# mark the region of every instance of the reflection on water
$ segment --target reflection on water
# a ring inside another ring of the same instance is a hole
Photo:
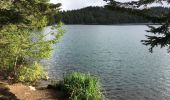
[[[152,54],[148,52],[148,48],[140,43],[140,40],[145,39],[144,35],[149,34],[144,31],[148,28],[142,25],[136,26],[130,25],[132,26],[114,26],[90,25],[92,26],[86,25],[67,25],[69,26],[64,26],[66,31],[67,31],[62,39],[59,43],[54,46],[55,50],[53,58],[51,60],[44,62],[51,68],[49,69],[51,77],[54,77],[58,79],[62,78],[63,73],[72,71],[89,72],[99,77],[101,80],[104,90],[106,93],[106,97],[110,100],[170,100],[170,55],[163,49],[156,48]],[[47,31],[50,29],[48,28],[45,30]]]

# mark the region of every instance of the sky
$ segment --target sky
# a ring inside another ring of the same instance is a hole
[[[69,10],[78,9],[89,6],[103,6],[107,3],[102,0],[50,0],[51,3],[62,3],[62,8],[61,6],[62,10]],[[125,2],[129,1],[133,1],[131,0],[116,0],[119,1],[124,2],[127,1]],[[137,0],[132,0],[135,1],[139,1]]]
[[[62,8],[61,6],[62,10],[68,10],[77,9],[89,6],[102,6],[106,4],[107,3],[102,0],[52,0],[49,2],[56,3],[62,3]]]

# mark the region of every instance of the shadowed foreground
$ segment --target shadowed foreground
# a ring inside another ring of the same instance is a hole
[[[0,100],[62,100],[62,93],[54,90],[48,89],[42,89],[32,90],[28,87],[30,86],[26,86],[22,84],[18,84],[8,85],[5,83],[0,83]]]
[[[3,83],[0,83],[0,100],[18,100],[16,96],[14,96],[16,95],[10,92],[8,87]]]

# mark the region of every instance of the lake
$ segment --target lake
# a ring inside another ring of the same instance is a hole
[[[54,54],[51,60],[47,61],[46,63],[49,67],[49,72],[50,76],[57,79],[61,79],[64,73],[68,72],[77,71],[86,73],[90,73],[99,77],[103,87],[103,91],[106,96],[108,100],[170,100],[170,54],[167,53],[166,49],[155,48],[153,53],[149,53],[148,49],[149,47],[142,45],[141,40],[145,39],[145,35],[149,34],[145,30],[149,29],[144,25],[102,25],[67,25],[63,28],[67,31],[59,43],[54,46]],[[46,31],[50,31],[50,28],[47,28]]]

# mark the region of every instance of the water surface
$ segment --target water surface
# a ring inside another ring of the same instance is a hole
[[[145,39],[144,35],[149,34],[144,31],[148,29],[145,25],[114,26],[94,25],[68,25],[64,27],[66,31],[64,36],[59,43],[54,46],[55,49],[53,58],[49,61],[45,63],[51,68],[49,69],[51,77],[54,77],[60,80],[65,72],[77,71],[90,73],[99,77],[101,81],[106,97],[110,100],[170,100],[170,54],[167,53],[166,49],[160,49],[158,48],[154,49],[154,53],[149,53],[147,48],[150,48],[145,46],[139,41]],[[50,29],[48,28],[45,30],[47,31]]]

